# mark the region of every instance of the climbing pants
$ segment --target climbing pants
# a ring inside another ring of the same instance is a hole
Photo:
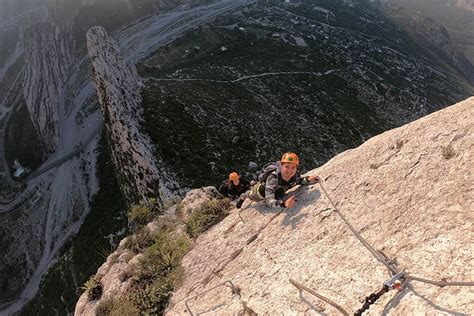
[[[264,198],[261,194],[260,191],[263,184],[262,184],[259,182],[258,182],[250,188],[251,189],[241,195],[241,199],[244,199],[248,198],[253,201],[256,202],[258,202],[264,200]]]

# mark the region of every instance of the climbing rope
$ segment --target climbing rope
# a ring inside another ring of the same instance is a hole
[[[187,310],[190,314],[191,316],[194,315],[191,310],[191,309],[188,304],[189,301],[194,299],[200,296],[216,289],[222,286],[226,286],[230,288],[233,296],[238,296],[239,300],[241,299],[240,292],[240,288],[236,287],[231,281],[226,281],[220,284],[219,284],[212,288],[202,292],[194,296],[189,298],[185,301],[185,305]]]
[[[389,280],[385,281],[382,288],[378,291],[366,297],[363,306],[353,314],[356,316],[360,316],[384,294],[393,289],[400,289],[409,281],[416,281],[439,286],[441,287],[448,286],[474,286],[474,282],[470,281],[455,281],[449,282],[444,279],[438,281],[412,276],[407,272],[401,271],[396,260],[391,259],[382,252],[374,249],[349,222],[336,206],[320,180],[319,184],[335,211],[358,239],[373,255],[378,261],[382,263],[391,271],[393,275]],[[336,308],[344,315],[350,315],[342,307],[331,300],[317,293],[313,290],[302,285],[291,279],[288,281],[301,291],[305,291],[313,295]]]
[[[395,275],[385,282],[380,290],[366,297],[363,306],[358,310],[354,314],[354,316],[361,316],[365,311],[369,309],[371,305],[375,303],[382,295],[394,289],[399,289],[403,286],[406,281],[405,277],[406,275],[404,271],[402,271]],[[342,315],[348,316],[349,314],[345,309],[333,301],[328,298],[323,296],[311,289],[297,282],[292,279],[289,279],[289,282],[301,291],[305,291],[313,295],[319,299],[329,304],[338,310]]]
[[[376,259],[382,263],[395,275],[400,272],[396,267],[392,264],[393,260],[389,260],[389,258],[377,251],[361,236],[347,220],[343,214],[339,210],[328,194],[320,180],[319,184],[321,188],[330,202],[336,212],[346,224],[363,245],[373,254]],[[448,286],[474,286],[474,281],[447,281],[443,279],[441,281],[437,281],[419,277],[410,275],[409,273],[406,273],[405,278],[409,280],[421,282],[441,287]]]
[[[241,216],[243,212],[251,206],[254,202],[255,201],[252,201],[249,203],[243,208],[238,211],[238,215],[240,219],[244,224],[245,222],[242,216]]]
[[[373,255],[377,260],[385,265],[393,274],[397,274],[399,271],[396,269],[367,242],[359,233],[348,221],[345,217],[336,206],[335,204],[330,197],[323,185],[321,181],[320,180],[319,184],[335,211],[345,223],[357,238]]]
[[[371,305],[375,303],[382,295],[394,289],[399,289],[403,286],[406,281],[405,277],[406,273],[402,271],[395,275],[385,282],[380,290],[366,297],[363,306],[358,310],[354,314],[354,316],[361,316],[365,311],[369,309]],[[338,310],[342,315],[348,316],[349,314],[345,309],[333,301],[328,298],[301,284],[292,279],[289,279],[289,282],[301,291],[305,291],[313,295],[319,299],[329,304]]]
[[[474,286],[474,281],[448,281],[444,280],[438,281],[418,277],[408,274],[407,277],[409,280],[421,282],[441,287],[450,286]]]
[[[229,263],[233,261],[241,254],[244,249],[244,247],[249,245],[258,238],[259,234],[276,218],[286,209],[283,206],[279,211],[270,218],[265,224],[260,227],[256,233],[255,233],[249,238],[245,241],[245,246],[238,249],[231,254],[229,258],[220,263],[216,269],[215,269],[200,281],[195,284],[188,290],[188,294],[194,290],[201,286],[205,286],[211,281],[212,277],[218,275]],[[188,309],[186,302],[198,296],[208,292],[220,286],[225,285],[226,282],[219,285],[201,293],[188,299],[185,303]]]
[[[335,211],[361,243],[367,248],[376,259],[387,267],[393,275],[392,278],[384,282],[382,289],[366,297],[363,307],[353,314],[359,316],[380,298],[384,294],[393,289],[399,289],[403,286],[410,280],[435,285],[442,287],[447,286],[474,286],[474,282],[470,281],[457,281],[449,282],[444,279],[437,281],[431,280],[410,275],[408,272],[400,271],[396,260],[390,258],[380,251],[375,250],[360,234],[349,222],[335,204],[327,192],[320,179],[319,184]],[[229,259],[225,260],[223,265],[219,264],[217,269],[213,271],[201,281],[192,286],[189,293],[198,287],[207,285],[211,279],[213,275],[217,275],[221,271],[231,262],[237,258],[242,252],[245,246],[233,252]],[[350,315],[340,305],[295,281],[290,278],[289,282],[301,291],[305,291],[313,295],[336,308],[344,315]],[[222,286],[226,285],[230,287],[234,295],[238,295],[240,300],[240,289],[234,286],[229,280],[208,290],[198,294],[186,300],[185,305],[191,315],[193,315],[187,303],[191,300],[210,291]],[[251,244],[267,226],[286,209],[281,207],[281,210],[273,215],[261,228],[246,241],[246,245]]]
[[[219,274],[229,263],[233,261],[242,253],[243,249],[257,239],[261,232],[276,218],[284,211],[287,209],[283,207],[279,211],[272,216],[267,222],[258,229],[256,233],[255,233],[247,239],[244,246],[238,249],[232,253],[230,257],[219,264],[217,268],[212,271],[205,277],[200,281],[196,283],[188,290],[188,294],[197,288],[201,286],[205,286],[211,281],[212,277]]]

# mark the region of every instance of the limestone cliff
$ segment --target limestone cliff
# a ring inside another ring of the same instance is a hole
[[[184,279],[171,298],[166,315],[204,314],[209,315],[303,315],[338,314],[335,308],[305,292],[301,292],[289,282],[291,278],[329,298],[350,314],[361,308],[365,297],[378,290],[390,276],[389,271],[362,245],[337,214],[329,198],[368,243],[382,252],[409,274],[435,280],[470,281],[474,279],[473,259],[474,247],[473,223],[474,195],[473,177],[474,165],[474,97],[399,128],[372,138],[359,147],[339,154],[326,164],[308,173],[320,175],[323,184],[300,188],[296,193],[297,207],[284,210],[268,208],[246,202],[240,214],[234,208],[227,218],[197,238],[193,249],[182,260]],[[440,287],[409,280],[402,288],[383,295],[369,310],[368,315],[392,314],[407,315],[470,314],[474,309],[474,291],[471,287],[453,286]],[[76,306],[75,315],[93,315],[102,301],[127,294],[142,254],[128,254],[125,245],[128,237],[99,270],[95,277],[101,283],[102,295],[99,301],[90,300],[84,293]],[[181,203],[185,213],[209,197],[210,190],[192,190]],[[157,230],[156,223],[148,224],[148,231]]]
[[[410,273],[437,280],[445,278],[449,281],[472,281],[474,277],[473,259],[474,247],[473,221],[474,197],[473,175],[474,167],[474,97],[401,127],[372,138],[359,147],[342,153],[309,174],[318,174],[325,180],[323,185],[336,205],[368,242],[397,262]],[[350,313],[360,308],[365,297],[378,290],[389,276],[388,270],[369,253],[334,212],[327,195],[316,185],[298,192],[298,207],[286,210],[273,219],[277,211],[259,206],[251,206],[241,214],[245,222],[241,222],[236,211],[211,230],[199,237],[196,246],[182,261],[186,276],[183,286],[173,295],[167,315],[187,315],[186,298],[211,290],[187,302],[193,314],[234,315],[243,311],[244,304],[260,315],[291,314],[317,314],[322,311],[332,315],[338,313],[336,309],[306,293],[301,294],[288,280],[293,278],[336,302]],[[385,312],[395,315],[469,313],[474,311],[474,290],[468,287],[440,287],[411,281],[400,292],[394,291],[384,295],[369,311],[370,315],[379,315]],[[210,290],[225,281],[231,281],[240,291],[240,299],[225,286]]]
[[[131,205],[150,197],[157,197],[162,201],[172,197],[178,188],[172,177],[159,166],[153,155],[151,143],[147,137],[141,133],[139,128],[142,120],[142,113],[140,89],[136,71],[134,66],[126,63],[120,54],[116,43],[102,27],[94,27],[87,32],[87,44],[94,71],[94,78],[96,85],[96,90],[103,115],[109,141],[111,147],[112,157],[123,192]]]
[[[70,69],[73,63],[73,59],[71,45],[71,41],[59,29],[52,21],[39,23],[30,29],[25,33],[25,72],[23,90],[25,98],[32,121],[47,151],[51,153],[55,151],[57,145],[59,140],[59,116],[65,107],[64,94],[63,88],[68,78]]]
[[[154,239],[159,232],[165,229],[167,223],[175,221],[175,217],[178,212],[185,216],[195,209],[199,207],[204,203],[220,197],[220,195],[214,187],[203,187],[205,188],[196,189],[189,191],[179,205],[174,205],[168,209],[165,213],[156,220],[152,221],[141,230],[123,239],[115,252],[108,256],[107,260],[99,269],[94,277],[101,285],[101,294],[99,299],[90,300],[87,290],[83,293],[76,304],[75,315],[94,315],[101,314],[108,315],[100,310],[104,310],[103,306],[107,305],[107,301],[113,299],[121,299],[137,290],[140,286],[137,282],[137,276],[142,268],[146,250],[142,249],[137,253],[135,246],[130,246],[138,243],[145,244],[144,239]],[[186,230],[182,221],[179,221],[176,230],[181,233]],[[139,312],[125,312],[123,310],[114,312],[119,315],[125,314],[130,315],[136,315]],[[143,314],[148,314],[142,310]]]

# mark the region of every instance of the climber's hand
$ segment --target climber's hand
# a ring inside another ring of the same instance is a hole
[[[294,205],[296,201],[294,194],[293,196],[292,196],[285,200],[284,204],[286,208],[292,208]]]
[[[315,176],[308,176],[308,181],[311,183],[316,183],[320,182],[320,178],[318,176],[314,175]]]

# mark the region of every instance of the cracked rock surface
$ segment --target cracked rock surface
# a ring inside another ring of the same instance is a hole
[[[142,116],[140,89],[135,67],[124,60],[115,41],[109,36],[103,27],[92,27],[87,34],[89,55],[94,69],[94,78],[96,85],[96,89],[104,119],[110,146],[112,147],[112,157],[123,192],[131,206],[150,197],[155,197],[162,201],[172,198],[179,189],[172,176],[168,175],[154,158],[151,144],[148,138],[140,132],[140,127]]]
[[[372,138],[359,147],[340,154],[321,167],[307,174],[317,174],[326,180],[323,184],[332,200],[352,224],[372,246],[399,262],[399,266],[414,275],[434,280],[463,281],[474,281],[474,235],[473,231],[474,187],[474,96],[464,101],[403,126]],[[257,205],[251,205],[240,214],[246,223],[241,222],[236,210],[219,224],[199,237],[195,248],[182,259],[186,275],[183,285],[173,295],[167,315],[184,315],[187,311],[185,304],[186,299],[207,291],[228,280],[240,289],[241,298],[232,294],[229,287],[221,286],[187,302],[193,314],[232,315],[243,313],[244,305],[259,314],[318,315],[321,310],[330,315],[337,314],[337,310],[307,293],[300,294],[289,282],[290,277],[336,302],[351,314],[360,308],[365,297],[378,290],[390,276],[386,268],[374,258],[354,236],[332,209],[331,203],[318,184],[298,190],[297,207],[280,212]],[[391,291],[371,306],[368,314],[420,315],[471,314],[474,310],[474,289],[467,287],[439,287],[413,281],[399,292]]]

